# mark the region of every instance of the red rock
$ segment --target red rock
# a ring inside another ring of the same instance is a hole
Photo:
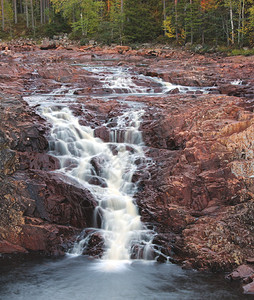
[[[116,46],[115,49],[116,49],[118,53],[123,54],[129,51],[130,49],[130,47],[128,46]]]
[[[105,142],[109,142],[110,140],[110,132],[109,128],[105,127],[107,126],[103,126],[101,127],[97,127],[94,131],[94,133],[95,137],[99,137],[101,139]]]
[[[48,171],[57,169],[60,167],[59,162],[57,159],[44,153],[37,153],[25,152],[21,152],[20,154],[19,152],[20,169],[22,170],[29,169],[40,170],[44,170]]]
[[[229,277],[233,280],[237,280],[241,279],[242,280],[246,279],[250,277],[254,274],[254,269],[246,265],[241,265],[233,272],[227,277]]]
[[[42,251],[47,249],[46,232],[46,231],[43,226],[38,226],[24,225],[22,229],[21,242],[22,246],[27,249],[29,250],[36,251]]]
[[[30,251],[42,251],[45,253],[63,254],[63,252],[65,245],[74,238],[75,234],[77,234],[77,229],[70,227],[62,226],[51,224],[44,224],[40,225],[23,225],[20,238],[22,246],[26,249]]]
[[[89,241],[83,253],[84,255],[88,255],[99,258],[102,257],[104,250],[104,240],[100,233],[98,232],[92,232],[88,234],[90,235],[90,237]]]
[[[252,264],[254,263],[254,258],[253,257],[252,258],[248,258],[247,257],[246,262]]]
[[[254,282],[252,282],[248,284],[243,286],[244,295],[245,294],[247,294],[254,295]]]
[[[0,253],[6,254],[17,253],[28,253],[28,251],[24,248],[18,245],[11,244],[10,242],[6,241],[0,241]]]
[[[45,39],[40,47],[41,50],[46,50],[53,49],[57,48],[56,45],[55,41],[52,41]]]
[[[96,203],[90,191],[87,190],[73,182],[63,175],[51,173],[47,174],[42,171],[37,170],[34,174],[31,179],[27,181],[29,196],[36,201],[37,204],[36,215],[53,223],[64,225],[70,225],[79,228],[90,227],[93,223],[93,211]]]

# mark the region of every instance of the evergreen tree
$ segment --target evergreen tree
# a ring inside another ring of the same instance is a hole
[[[163,34],[163,29],[161,21],[161,17],[159,12],[161,12],[161,3],[158,4],[158,1],[152,0],[148,1],[138,0],[126,0],[125,5],[125,14],[124,31],[127,42],[144,42],[152,40],[159,36],[161,34]]]

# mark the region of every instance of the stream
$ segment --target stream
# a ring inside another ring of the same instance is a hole
[[[61,167],[55,173],[61,173],[90,191],[98,204],[94,214],[94,227],[85,229],[78,238],[72,249],[70,249],[64,258],[56,259],[37,258],[8,264],[1,265],[0,300],[23,299],[30,300],[51,299],[197,299],[248,299],[241,292],[238,286],[227,282],[220,276],[182,269],[178,266],[170,263],[160,264],[155,260],[161,254],[159,246],[153,244],[153,239],[156,233],[141,222],[134,196],[138,188],[138,181],[132,180],[137,169],[144,169],[149,162],[143,151],[144,145],[139,127],[145,110],[141,103],[133,103],[112,121],[104,124],[110,131],[108,143],[94,136],[94,128],[82,125],[69,107],[78,97],[72,89],[65,85],[48,94],[34,94],[24,98],[31,106],[36,107],[37,111],[51,126],[49,137],[49,154],[58,158]],[[146,77],[124,67],[105,67],[104,65],[86,66],[79,66],[87,71],[99,81],[102,87],[93,88],[92,97],[113,98],[123,101],[124,96],[160,96],[177,89],[177,93],[209,93],[212,87],[203,88],[178,86],[167,83],[158,78]],[[103,250],[100,259],[92,259],[85,255],[90,241],[93,236],[99,237]],[[169,256],[164,258],[169,262]],[[86,109],[84,104],[82,110]]]

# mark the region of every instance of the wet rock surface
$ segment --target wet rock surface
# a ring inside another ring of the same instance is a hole
[[[32,111],[25,102],[17,96],[10,98],[10,95],[1,95],[1,123],[0,127],[1,137],[1,145],[0,149],[1,157],[1,172],[0,181],[1,187],[0,191],[1,203],[0,207],[1,215],[0,227],[1,235],[0,253],[6,253],[36,251],[41,251],[51,254],[60,254],[67,249],[67,244],[74,239],[80,228],[90,226],[92,213],[95,206],[94,200],[89,193],[63,179],[48,172],[59,167],[58,161],[46,153],[48,149],[48,143],[45,136],[46,128],[45,121]]]
[[[94,128],[96,136],[107,142],[109,141],[109,129],[114,127],[116,118],[122,111],[133,105],[141,105],[145,111],[141,128],[148,160],[146,167],[141,164],[133,180],[139,181],[139,190],[135,197],[143,221],[158,232],[155,242],[164,254],[188,267],[218,271],[230,271],[234,268],[245,263],[247,259],[254,256],[253,213],[254,209],[253,170],[253,126],[254,122],[253,105],[253,58],[204,56],[173,50],[136,51],[119,47],[115,49],[79,48],[68,51],[60,47],[55,50],[40,50],[33,46],[28,56],[22,45],[0,56],[0,154],[1,213],[0,228],[0,253],[40,251],[52,254],[63,253],[84,227],[92,226],[92,214],[96,204],[90,192],[61,175],[51,172],[59,167],[59,161],[47,154],[49,126],[43,118],[36,113],[36,107],[31,107],[20,97],[34,93],[43,95],[59,88],[60,93],[53,95],[57,99],[64,96],[75,99],[70,108],[80,119],[80,124]],[[179,90],[160,96],[127,96],[116,98],[106,97],[102,81],[80,65],[88,65],[99,61],[106,65],[131,67],[136,73],[159,77],[174,84],[210,87],[210,94],[191,92],[179,95]],[[91,248],[99,241],[100,246],[95,251],[95,255],[100,256],[102,247],[100,237],[95,235]],[[98,175],[100,171],[101,158],[93,162]],[[251,286],[245,288],[251,290]]]

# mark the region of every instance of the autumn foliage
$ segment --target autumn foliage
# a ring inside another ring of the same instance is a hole
[[[86,40],[93,39],[102,43],[131,43],[153,41],[173,42],[179,44],[193,43],[217,45],[223,45],[254,46],[254,0],[145,0],[27,0],[0,0],[0,16],[1,24],[0,37],[14,37],[19,35],[42,36],[51,36],[67,32],[71,38]]]
[[[218,5],[218,1],[214,0],[201,0],[201,1],[200,5],[202,10],[204,11],[208,11],[217,9]]]

